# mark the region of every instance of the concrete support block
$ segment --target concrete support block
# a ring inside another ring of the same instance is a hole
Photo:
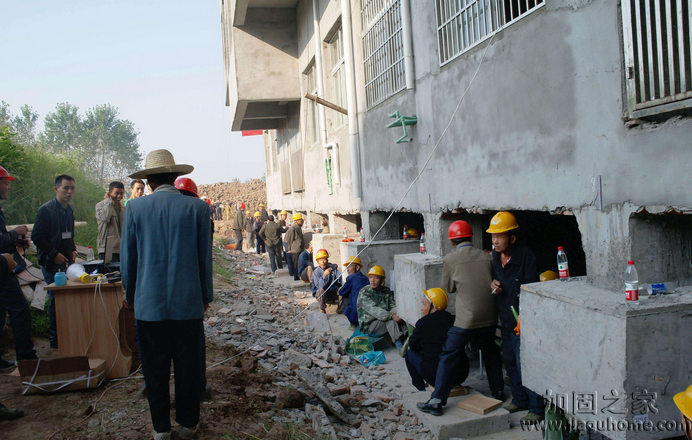
[[[382,266],[387,275],[386,285],[390,287],[394,277],[394,259],[395,255],[404,254],[408,254],[419,251],[420,245],[419,240],[389,240],[385,241],[377,241],[373,242],[365,249],[369,242],[357,242],[341,243],[341,264],[345,263],[348,257],[357,255],[364,250],[359,256],[363,263],[363,272],[366,273],[372,266],[377,265]]]
[[[593,427],[609,438],[617,440],[661,439],[679,436],[682,432],[671,430],[642,430],[626,429],[635,419],[650,422],[655,426],[679,420],[680,414],[672,399],[675,393],[685,390],[692,382],[692,369],[689,364],[692,354],[689,337],[692,332],[692,288],[677,288],[676,292],[658,297],[642,296],[638,305],[626,304],[623,292],[609,291],[584,282],[567,282],[551,281],[522,286],[520,312],[522,318],[521,347],[521,363],[522,379],[525,386],[555,401],[568,415]],[[637,409],[647,413],[638,415]]]
[[[411,254],[396,255],[394,265],[397,308],[397,314],[413,326],[422,316],[421,308],[422,290],[440,286],[442,274],[442,258],[429,254],[412,253]],[[454,313],[455,295],[450,295],[449,311]]]

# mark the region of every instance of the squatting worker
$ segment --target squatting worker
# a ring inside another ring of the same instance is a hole
[[[16,277],[11,271],[17,266],[14,257],[17,253],[16,248],[22,238],[28,234],[28,226],[22,225],[8,231],[6,227],[6,220],[1,206],[0,208],[0,253],[5,254],[0,260],[6,260],[7,272],[0,280],[0,340],[3,332],[7,313],[10,318],[10,325],[12,329],[17,360],[36,359],[36,354],[31,337],[31,318],[29,305],[20,287]],[[8,173],[6,169],[0,166],[0,200],[7,200],[10,192],[10,182],[15,179]],[[0,373],[9,373],[15,369],[15,364],[4,360],[0,356]]]
[[[130,200],[138,198],[144,196],[145,184],[143,180],[139,179],[136,179],[131,182],[130,187],[130,198],[124,202],[125,207]]]
[[[76,184],[74,178],[68,175],[59,175],[55,180],[54,190],[56,197],[39,208],[36,217],[32,234],[32,239],[37,249],[38,259],[41,266],[45,281],[48,285],[54,283],[54,276],[59,271],[65,272],[68,266],[74,262],[77,256],[76,247],[74,241],[74,227],[75,221],[73,208],[69,203],[73,198],[76,188]],[[49,290],[48,294],[50,298],[49,310],[50,348],[58,348],[57,328],[55,313],[55,304],[53,292]]]
[[[288,254],[287,259],[291,258],[291,266],[294,270],[293,274],[295,282],[296,281],[300,280],[298,270],[299,264],[299,257],[304,249],[302,226],[304,222],[302,214],[296,212],[293,216],[294,224],[286,231],[285,239],[288,244]]]
[[[327,303],[337,304],[339,299],[338,291],[341,286],[341,274],[336,264],[329,263],[329,252],[325,249],[319,249],[315,255],[315,259],[318,264],[313,273],[313,297],[316,297],[322,313],[326,313],[326,309]]]
[[[238,206],[234,219],[232,227],[234,231],[236,238],[236,250],[242,252],[243,250],[243,241],[244,219],[243,212],[246,208],[245,204],[241,202]]]
[[[245,213],[244,223],[245,237],[248,243],[248,250],[252,250],[256,246],[255,242],[254,223],[253,217],[251,211],[247,210]]]
[[[340,307],[343,307],[343,312],[351,324],[352,329],[355,329],[358,324],[357,302],[360,291],[369,284],[369,279],[361,271],[363,264],[359,257],[351,256],[344,265],[348,274],[345,282],[338,292],[341,297]]]
[[[314,242],[310,241],[307,249],[302,252],[299,257],[298,273],[301,281],[312,284],[313,280],[314,269],[313,256],[313,243]]]
[[[129,176],[133,178],[145,177],[154,192],[147,197],[130,202],[126,211],[121,246],[121,268],[123,285],[126,295],[126,307],[134,307],[143,368],[155,439],[171,439],[169,383],[171,360],[174,364],[175,380],[176,422],[181,425],[178,437],[191,440],[199,428],[200,412],[200,342],[204,313],[213,298],[212,271],[212,238],[208,204],[196,198],[184,196],[173,186],[177,177],[192,172],[193,166],[176,164],[172,154],[166,150],[154,150],[145,158],[145,169]]]
[[[118,181],[114,181],[109,184],[109,190],[102,201],[97,204],[95,208],[95,215],[98,227],[97,246],[99,257],[102,261],[105,258],[106,246],[111,246],[113,250],[112,261],[117,262],[121,260],[119,254],[122,228],[122,224],[124,217],[124,209],[121,203],[125,191],[123,183]]]
[[[258,234],[261,239],[265,241],[267,250],[269,257],[272,273],[279,269],[283,269],[282,260],[282,251],[281,234],[285,231],[279,223],[274,221],[274,216],[269,214],[268,220],[261,228]]]
[[[503,342],[502,356],[505,368],[510,381],[512,396],[512,402],[505,408],[511,413],[529,409],[528,414],[520,420],[524,424],[535,424],[544,419],[545,404],[543,398],[522,385],[520,358],[520,336],[516,334],[515,329],[518,324],[510,310],[512,305],[518,313],[520,301],[520,288],[522,284],[538,282],[539,278],[535,256],[529,247],[517,243],[517,231],[519,225],[514,215],[509,212],[499,212],[491,220],[490,226],[487,232],[492,234],[492,250],[493,279],[491,285],[492,292],[496,295],[498,313],[500,317]]]
[[[421,410],[436,415],[442,415],[442,406],[446,405],[450,392],[456,381],[458,371],[465,361],[465,349],[468,342],[474,342],[481,352],[485,365],[491,392],[494,398],[504,401],[503,383],[501,357],[494,339],[497,322],[496,304],[490,290],[490,283],[492,279],[492,267],[491,256],[471,244],[473,234],[471,226],[466,221],[454,221],[448,229],[448,237],[455,249],[443,258],[442,289],[450,293],[456,293],[456,316],[453,327],[449,329],[440,359],[435,381],[435,388],[429,401],[417,405]]]
[[[368,273],[369,284],[360,291],[357,301],[357,310],[361,332],[377,338],[388,334],[399,351],[400,355],[403,353],[402,346],[408,335],[408,328],[406,322],[396,314],[396,305],[394,293],[384,283],[386,275],[384,269],[379,266],[373,266]]]

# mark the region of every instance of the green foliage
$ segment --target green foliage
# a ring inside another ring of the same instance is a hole
[[[50,299],[48,296],[44,305],[44,310],[39,310],[34,308],[30,308],[31,320],[31,334],[33,338],[47,338],[50,336],[49,323],[49,314],[48,312]]]
[[[59,103],[56,107],[55,111],[46,115],[44,119],[44,130],[39,139],[41,144],[46,146],[56,153],[65,154],[74,153],[78,151],[81,144],[83,132],[82,119],[79,113],[79,108],[68,103]]]

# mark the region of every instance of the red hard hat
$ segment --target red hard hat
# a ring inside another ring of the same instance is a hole
[[[198,199],[199,197],[196,183],[192,179],[185,177],[179,177],[175,182],[175,188],[179,190],[185,190],[193,193]]]
[[[244,203],[240,203],[240,209],[244,210],[245,208],[246,210],[246,205]]]
[[[452,223],[449,228],[448,233],[448,239],[456,239],[460,238],[473,237],[472,227],[465,221],[458,220]]]
[[[10,175],[8,172],[4,167],[0,166],[0,178],[6,178],[10,181],[14,180],[15,178],[10,176]]]

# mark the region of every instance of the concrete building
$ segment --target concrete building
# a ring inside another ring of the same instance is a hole
[[[483,232],[497,210],[513,210],[521,224],[521,238],[536,252],[540,271],[556,268],[556,246],[565,247],[572,272],[606,297],[624,301],[623,276],[627,260],[636,260],[641,282],[666,281],[675,286],[692,285],[692,195],[687,164],[692,161],[690,108],[692,104],[692,7],[689,0],[656,2],[592,0],[222,0],[227,103],[231,108],[233,130],[264,129],[268,196],[270,206],[310,214],[311,223],[324,216],[333,232],[356,232],[362,225],[369,240],[394,212],[375,240],[390,241],[395,249],[404,223],[426,233],[428,258],[400,255],[388,262],[396,271],[398,301],[407,305],[402,316],[410,322],[417,320],[419,286],[435,286],[441,257],[451,250],[445,232],[452,220],[463,219],[474,225],[476,245],[489,250],[489,236]],[[668,390],[692,383],[690,369],[676,372]],[[634,385],[624,366],[614,389],[629,393]],[[618,365],[627,364],[629,342],[615,345]],[[348,110],[348,116],[306,98],[307,93]],[[553,300],[570,301],[558,293],[566,287],[549,282]],[[632,328],[646,332],[645,320],[632,314]],[[357,244],[341,244],[342,259],[356,252]],[[386,128],[397,119],[391,115],[406,117],[413,125]],[[532,376],[528,385],[541,389],[540,377]],[[618,328],[630,327],[629,315],[625,314]],[[420,173],[417,181],[399,206],[403,194]]]

